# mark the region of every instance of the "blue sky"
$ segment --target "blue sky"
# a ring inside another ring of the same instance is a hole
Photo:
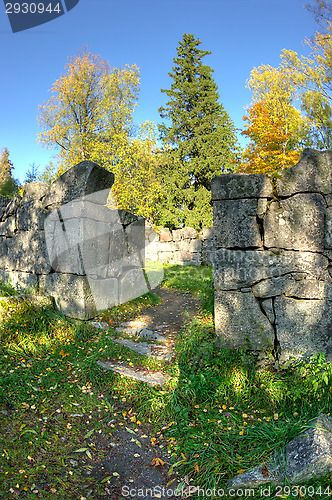
[[[171,83],[168,73],[172,67],[178,44],[184,33],[191,33],[202,42],[201,49],[213,52],[203,61],[213,68],[221,102],[238,129],[243,127],[242,118],[251,99],[251,93],[245,86],[252,69],[262,64],[278,66],[280,53],[284,48],[294,50],[300,54],[308,54],[308,49],[303,43],[304,39],[313,35],[318,28],[312,15],[303,6],[307,0],[80,0],[78,5],[61,17],[35,28],[13,34],[2,2],[0,6],[0,65],[1,69],[0,88],[0,148],[8,147],[14,167],[13,175],[23,181],[27,171],[33,163],[42,170],[56,152],[42,148],[35,139],[40,130],[37,123],[38,105],[49,99],[51,86],[64,72],[68,57],[73,55],[86,44],[90,52],[99,55],[114,67],[137,64],[140,69],[140,96],[134,116],[135,124],[147,120],[160,122],[158,109],[165,101],[166,96],[160,92],[160,88],[169,88]]]

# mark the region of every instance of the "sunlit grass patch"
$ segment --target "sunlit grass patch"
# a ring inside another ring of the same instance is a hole
[[[144,308],[148,306],[157,305],[161,300],[154,292],[149,292],[131,301],[112,308],[108,310],[101,313],[96,319],[100,321],[107,321],[111,324],[115,322],[119,323],[122,321],[130,319],[136,315]]]
[[[73,337],[73,331],[69,321],[61,314],[51,309],[47,308],[36,309],[31,304],[23,303],[18,306],[14,312],[2,320],[0,327],[0,342],[5,348],[7,352],[18,355],[29,355],[36,356],[46,354],[59,345],[61,345]]]
[[[162,286],[168,288],[175,288],[180,290],[197,294],[204,294],[208,285],[211,284],[213,274],[213,270],[212,266],[201,265],[199,266],[187,266],[164,264],[164,271],[165,275]]]

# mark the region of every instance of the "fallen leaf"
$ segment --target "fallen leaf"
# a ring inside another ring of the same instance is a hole
[[[143,446],[141,444],[137,439],[133,438],[132,437],[131,442],[135,442],[137,445],[138,446],[141,448]]]
[[[153,458],[151,464],[156,467],[160,465],[164,465],[165,463],[161,458],[157,457],[155,458]]]
[[[128,432],[135,435],[135,432],[131,429],[127,427],[124,428],[128,431],[126,432]]]
[[[262,467],[262,473],[264,477],[268,477],[269,476],[269,472],[267,466],[264,464]]]
[[[101,483],[105,483],[111,479],[112,477],[113,476],[108,476],[102,480]]]

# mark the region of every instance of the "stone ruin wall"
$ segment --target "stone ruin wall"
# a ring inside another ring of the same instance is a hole
[[[176,265],[199,265],[205,263],[211,265],[213,264],[213,228],[205,228],[198,232],[195,229],[188,227],[171,231],[167,228],[160,228],[157,232],[146,224],[145,232],[146,248],[145,246],[146,255],[145,257],[147,262],[154,261]]]
[[[66,315],[82,319],[94,317],[99,310],[109,308],[132,299],[131,292],[134,288],[136,296],[142,295],[158,284],[151,281],[147,284],[142,282],[142,269],[145,261],[158,261],[164,263],[187,265],[197,265],[204,262],[211,263],[213,259],[213,232],[211,228],[204,229],[199,233],[190,227],[172,231],[162,228],[157,232],[151,227],[145,225],[145,220],[124,210],[112,211],[104,206],[114,181],[114,175],[92,162],[81,162],[61,176],[50,186],[40,182],[27,183],[22,197],[18,195],[11,199],[0,196],[0,281],[9,281],[19,290],[28,288],[53,296],[56,306]],[[53,236],[51,244],[47,246],[47,227]],[[79,234],[79,250],[77,238],[73,234],[76,230]],[[99,305],[96,309],[96,298]],[[116,217],[109,216],[115,213]]]
[[[99,310],[108,308],[131,299],[128,293],[134,288],[138,296],[148,291],[142,272],[144,253],[144,220],[124,210],[110,210],[105,206],[109,192],[114,182],[114,175],[92,162],[81,162],[57,179],[51,186],[37,181],[27,184],[22,198],[18,195],[11,199],[0,197],[0,281],[9,281],[19,290],[30,286],[40,293],[50,294],[54,299],[57,307],[68,316],[85,319],[95,316]],[[51,231],[51,243],[47,249],[46,222]],[[80,239],[80,247],[77,243],[77,234],[74,237],[75,230]],[[61,219],[66,212],[66,220]],[[96,299],[99,305],[96,310]]]
[[[212,193],[214,216],[215,257],[214,268],[215,303],[215,326],[220,345],[226,348],[246,348],[263,353],[270,350],[278,361],[284,362],[292,358],[307,358],[319,352],[325,352],[328,360],[332,359],[332,151],[319,152],[311,149],[306,149],[297,165],[281,172],[273,183],[267,175],[244,175],[226,174],[212,179]]]

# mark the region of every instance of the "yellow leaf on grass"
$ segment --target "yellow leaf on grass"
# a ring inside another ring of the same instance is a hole
[[[244,433],[244,429],[243,429],[239,432],[239,436],[240,434],[242,436]]]
[[[156,467],[160,465],[164,465],[165,463],[161,458],[157,457],[153,459],[152,460],[151,464]]]
[[[246,471],[246,469],[240,469],[235,473],[239,474],[242,473]]]
[[[196,463],[194,466],[195,469],[198,473],[199,471],[199,465]]]

